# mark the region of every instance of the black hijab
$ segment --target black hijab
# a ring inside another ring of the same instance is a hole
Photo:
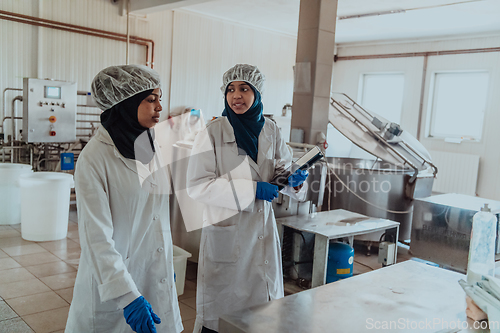
[[[115,105],[101,114],[101,123],[108,132],[119,152],[126,158],[138,160],[144,164],[149,163],[153,157],[155,151],[153,143],[154,139],[154,130],[141,126],[138,120],[138,108],[142,101],[152,93],[154,89],[150,89],[136,94]],[[141,142],[136,142],[136,139],[147,130],[147,136],[142,135],[141,138],[147,138],[147,140],[138,140]]]
[[[225,108],[221,116],[226,116],[233,128],[236,142],[238,147],[242,149],[257,163],[258,149],[258,137],[264,125],[265,121],[263,114],[263,105],[261,99],[261,95],[249,82],[248,84],[253,91],[255,99],[253,105],[243,114],[236,114],[229,105],[226,97],[224,98]],[[226,96],[229,85],[226,89],[225,96]]]

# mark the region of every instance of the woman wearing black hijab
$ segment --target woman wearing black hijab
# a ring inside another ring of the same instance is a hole
[[[198,268],[197,289],[197,315],[194,332],[218,332],[218,321],[221,315],[240,310],[278,298],[283,297],[283,282],[279,238],[271,202],[278,196],[278,187],[269,183],[292,163],[292,154],[282,137],[279,129],[273,121],[264,118],[261,98],[265,78],[256,66],[238,63],[223,75],[224,110],[222,116],[209,123],[204,131],[197,134],[188,167],[188,193],[192,198],[205,204]],[[298,171],[288,178],[290,186],[299,187],[307,176],[307,172]],[[305,188],[298,193],[288,186],[283,191],[297,199],[305,192]]]
[[[144,65],[110,66],[97,74],[92,83],[92,95],[103,112],[101,116],[101,126],[80,154],[77,163],[75,177],[81,256],[66,328],[66,332],[136,332],[153,333],[157,331],[177,333],[183,331],[174,281],[173,260],[173,249],[170,232],[169,205],[167,192],[164,172],[160,165],[153,127],[158,123],[161,110],[161,99],[160,81],[158,74]]]

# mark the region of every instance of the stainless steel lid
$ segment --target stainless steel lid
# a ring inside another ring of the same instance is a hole
[[[386,119],[370,111],[365,110],[353,100],[345,94],[341,93],[332,93],[331,96],[329,112],[329,122],[347,138],[359,147],[380,159],[398,166],[411,168],[415,171],[412,179],[416,178],[419,173],[431,170],[435,177],[437,173],[437,168],[432,164],[430,155],[423,145],[414,137],[407,132],[402,130],[398,124],[392,123]]]

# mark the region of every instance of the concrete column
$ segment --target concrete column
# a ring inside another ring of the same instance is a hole
[[[321,131],[326,136],[328,121],[329,100],[331,85],[335,40],[335,32],[338,0],[300,0],[299,28],[298,32],[293,102],[291,128],[304,129],[304,143],[317,144],[317,136]]]

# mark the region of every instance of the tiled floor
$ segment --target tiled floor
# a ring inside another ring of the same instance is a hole
[[[73,290],[80,254],[80,250],[76,212],[71,211],[68,229],[68,237],[64,240],[48,242],[31,242],[23,240],[21,236],[20,224],[7,226],[0,224],[0,333],[15,333],[34,332],[38,333],[63,332],[72,298]],[[179,304],[185,332],[192,332],[196,314],[196,277],[197,267],[195,263],[188,262],[186,276],[184,294],[179,297]],[[377,261],[377,253],[367,257],[364,250],[355,251],[354,274],[360,274],[382,267]],[[411,258],[407,255],[398,255],[398,262]]]
[[[67,238],[59,241],[43,242],[34,242],[26,241],[21,238],[21,225],[0,225],[0,333],[23,333],[27,332],[46,333],[53,332],[57,333],[64,332],[67,317],[73,294],[73,290],[80,254],[80,250],[76,212],[71,210]],[[196,314],[196,264],[188,263],[186,275],[184,294],[178,297],[185,332],[192,333]]]

